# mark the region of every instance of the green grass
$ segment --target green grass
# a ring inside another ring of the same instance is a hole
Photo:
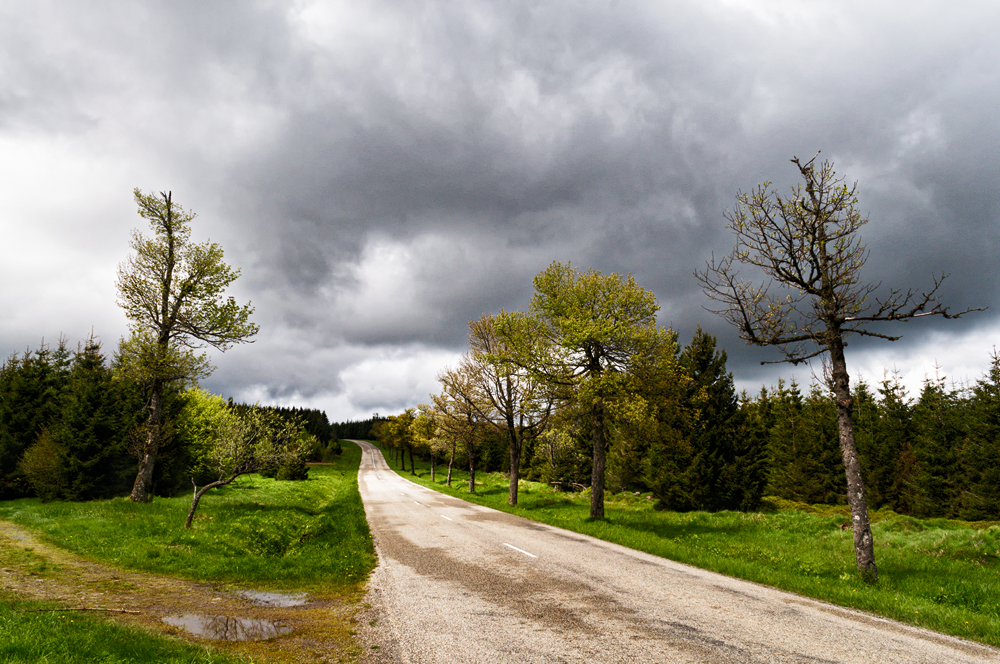
[[[873,513],[879,581],[871,586],[862,581],[855,567],[852,531],[840,528],[851,521],[846,507],[812,507],[773,499],[767,511],[756,513],[722,512],[717,513],[657,511],[648,495],[607,494],[605,520],[589,519],[589,493],[559,493],[543,483],[521,482],[518,507],[507,506],[509,483],[501,473],[477,474],[476,494],[468,494],[468,473],[455,471],[450,489],[444,485],[446,469],[439,466],[435,483],[430,482],[429,463],[418,464],[418,475],[400,474],[422,485],[479,504],[695,566],[1000,647],[1000,523],[970,524],[942,519],[922,520],[886,512]]]
[[[375,565],[373,548],[357,486],[357,470],[361,451],[354,445],[345,445],[344,454],[330,466],[311,467],[306,482],[282,482],[250,475],[234,484],[207,493],[201,502],[191,531],[182,527],[192,497],[157,498],[148,504],[136,504],[124,499],[78,503],[43,503],[31,498],[0,503],[0,518],[26,526],[50,543],[88,558],[130,569],[224,583],[297,589],[358,587]]]
[[[50,610],[45,605],[21,602],[0,594],[0,661],[9,664],[89,664],[95,662],[106,664],[130,664],[138,662],[154,662],[166,664],[227,664],[248,661],[174,639],[150,634],[136,627],[124,626],[81,612]]]
[[[308,482],[280,482],[255,476],[205,495],[191,531],[182,527],[191,501],[190,495],[137,504],[121,499],[83,503],[42,503],[33,499],[0,502],[0,518],[21,524],[48,543],[90,559],[132,570],[202,580],[230,586],[305,591],[349,603],[357,600],[376,559],[357,485],[357,469],[362,455],[356,446],[344,445],[344,454],[331,465],[310,468]],[[0,662],[62,662],[225,664],[260,660],[249,641],[240,655],[188,644],[179,639],[152,634],[138,627],[116,624],[101,614],[67,610],[31,602],[0,592]],[[61,567],[28,548],[0,551],[1,563],[39,579]],[[328,617],[316,628],[349,642],[350,620]]]

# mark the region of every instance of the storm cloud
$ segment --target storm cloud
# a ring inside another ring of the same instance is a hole
[[[901,342],[852,342],[848,365],[872,382],[893,366],[917,382],[935,371],[974,381],[985,368],[1000,328],[997,305],[1000,48],[993,34],[1000,12],[991,2],[948,7],[935,3],[796,3],[729,0],[713,2],[246,2],[137,2],[112,8],[101,2],[9,3],[0,10],[0,257],[0,351],[7,355],[65,334],[72,342],[95,330],[110,351],[127,327],[113,293],[116,265],[127,256],[129,230],[140,225],[131,190],[172,190],[176,201],[197,213],[194,238],[219,241],[241,273],[233,294],[256,305],[259,340],[213,358],[219,368],[205,386],[240,399],[323,407],[333,419],[363,417],[426,401],[436,377],[464,348],[469,318],[529,305],[532,277],[554,260],[608,272],[630,272],[660,299],[660,320],[688,339],[698,325],[718,336],[740,385],[752,390],[784,374],[808,383],[809,370],[759,365],[777,352],[747,347],[713,314],[692,273],[733,246],[723,215],[738,192],[772,180],[780,192],[796,183],[791,156],[829,158],[848,183],[857,181],[871,255],[864,276],[887,287],[928,288],[934,275],[948,274],[941,296],[952,308],[991,307],[959,321],[927,320],[903,326]]]

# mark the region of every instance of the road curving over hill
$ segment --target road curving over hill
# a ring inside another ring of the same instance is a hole
[[[452,498],[409,482],[392,471],[376,446],[357,441],[364,451],[358,482],[379,558],[366,598],[372,609],[359,620],[359,634],[365,645],[365,663],[547,663],[566,662],[615,663],[781,663],[980,664],[1000,662],[1000,650],[713,573]]]

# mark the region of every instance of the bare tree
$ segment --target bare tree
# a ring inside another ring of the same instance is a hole
[[[852,518],[857,567],[866,579],[878,579],[863,479],[854,440],[852,400],[844,350],[846,336],[858,335],[895,341],[900,338],[872,330],[872,323],[900,321],[935,315],[953,319],[976,308],[952,314],[940,302],[937,294],[946,275],[934,278],[929,292],[890,290],[884,298],[874,297],[881,284],[862,283],[860,271],[869,256],[857,233],[868,220],[857,211],[856,184],[848,187],[827,161],[818,169],[814,164],[818,154],[805,163],[792,159],[805,183],[794,187],[790,197],[784,199],[765,182],[751,193],[738,192],[736,207],[724,215],[737,239],[732,253],[718,262],[713,258],[703,272],[695,273],[707,295],[721,306],[713,311],[738,328],[741,338],[754,345],[780,347],[785,357],[777,362],[799,363],[829,352],[832,389],[836,397],[839,440],[846,477]],[[741,279],[734,266],[742,264],[758,268],[770,279],[761,283]]]

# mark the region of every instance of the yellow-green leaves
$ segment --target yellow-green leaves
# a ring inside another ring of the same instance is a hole
[[[137,378],[147,379],[157,377],[168,381],[208,375],[210,368],[204,356],[195,356],[185,349],[208,345],[224,350],[234,344],[249,341],[259,330],[248,318],[254,309],[249,303],[241,306],[231,297],[224,297],[224,291],[241,273],[224,262],[222,248],[216,243],[193,244],[190,240],[190,223],[196,216],[173,202],[171,193],[145,194],[136,188],[134,194],[139,213],[149,224],[152,238],[134,230],[130,243],[133,253],[118,267],[118,302],[130,320],[131,337],[123,341],[120,351],[122,366]]]

